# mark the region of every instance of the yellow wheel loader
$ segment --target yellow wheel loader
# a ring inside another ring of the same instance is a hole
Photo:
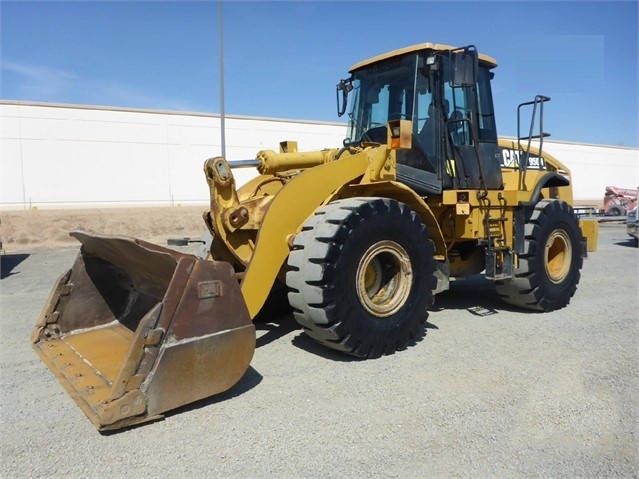
[[[350,76],[337,84],[337,107],[340,117],[350,104],[348,137],[339,148],[300,153],[294,141],[281,142],[279,151],[260,151],[254,160],[208,159],[203,166],[212,202],[203,219],[213,239],[204,259],[130,238],[71,233],[83,244],[73,267],[59,278],[31,336],[35,349],[98,429],[111,430],[159,418],[167,411],[229,389],[242,378],[250,364],[255,346],[254,319],[270,296],[287,299],[304,333],[326,346],[358,357],[375,358],[401,350],[418,340],[435,295],[449,288],[449,282],[484,272],[507,304],[535,311],[552,311],[566,306],[576,290],[584,257],[597,246],[597,222],[580,222],[573,210],[569,170],[543,150],[543,106],[550,99],[541,95],[519,106],[518,117],[531,115],[529,129],[515,139],[498,139],[491,90],[495,60],[469,46],[462,48],[426,43],[388,53],[352,66]],[[238,189],[232,170],[245,167],[257,168],[259,175]]]

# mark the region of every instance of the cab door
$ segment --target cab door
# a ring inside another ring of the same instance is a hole
[[[490,83],[491,74],[488,65],[477,62],[476,52],[470,51],[465,53],[475,55],[475,71],[462,80],[456,71],[459,67],[454,63],[454,53],[449,57],[443,58],[443,105],[449,109],[445,122],[446,142],[446,169],[453,179],[453,187],[459,189],[500,189],[503,185],[501,173],[501,156],[497,141],[497,136]]]

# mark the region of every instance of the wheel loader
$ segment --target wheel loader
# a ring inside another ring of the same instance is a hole
[[[160,418],[169,410],[228,390],[244,376],[255,349],[254,319],[268,300],[287,301],[304,333],[325,346],[361,358],[376,358],[405,349],[419,340],[435,295],[449,288],[449,282],[480,274],[494,281],[497,292],[507,304],[536,312],[553,311],[567,306],[577,288],[584,257],[597,246],[597,222],[580,221],[574,213],[569,169],[543,150],[543,108],[550,98],[540,95],[518,106],[518,137],[511,139],[498,138],[491,89],[496,61],[471,45],[462,48],[426,43],[390,52],[354,65],[336,88],[338,116],[349,110],[348,136],[338,148],[309,152],[298,151],[295,141],[282,141],[278,151],[259,151],[255,159],[230,161],[218,156],[204,161],[204,174],[210,190],[210,208],[202,216],[212,239],[203,259],[129,237],[105,237],[77,231],[71,233],[82,245],[74,264],[56,283],[31,336],[34,348],[99,431],[114,430]],[[240,187],[235,183],[234,169],[256,168],[258,175]]]

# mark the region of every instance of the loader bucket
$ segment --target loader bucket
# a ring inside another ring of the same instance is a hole
[[[87,416],[99,430],[112,430],[160,418],[164,412],[227,390],[240,380],[248,368],[255,349],[255,328],[250,318],[231,264],[223,262],[206,261],[143,241],[124,237],[103,237],[77,231],[70,233],[83,244],[72,268],[59,278],[39,318],[31,338],[36,351]]]

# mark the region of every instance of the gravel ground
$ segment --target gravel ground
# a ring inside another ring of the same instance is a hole
[[[534,314],[517,311],[500,303],[490,283],[480,278],[454,284],[450,291],[438,296],[423,340],[399,354],[363,362],[326,350],[305,337],[289,317],[258,325],[258,347],[247,375],[229,392],[173,412],[164,420],[106,436],[98,433],[29,346],[29,333],[56,277],[71,264],[77,250],[71,247],[2,256],[1,305],[1,468],[3,477],[314,477],[502,477],[639,477],[638,428],[638,253],[621,224],[601,224],[598,251],[585,261],[579,288],[568,308],[552,313]]]

